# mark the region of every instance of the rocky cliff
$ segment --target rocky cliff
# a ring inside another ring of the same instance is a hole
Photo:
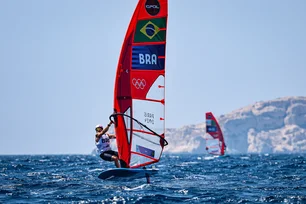
[[[234,111],[228,114],[217,117],[225,138],[228,153],[271,153],[306,152],[306,97],[286,97],[273,100],[257,102],[254,104]],[[169,145],[165,148],[165,152],[178,153],[205,153],[205,141],[203,137],[205,133],[205,122],[203,117],[203,123],[195,125],[191,125],[176,129],[166,129],[166,135]]]

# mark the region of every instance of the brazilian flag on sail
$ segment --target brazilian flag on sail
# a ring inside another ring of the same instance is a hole
[[[139,20],[136,27],[136,30],[134,38],[134,42],[161,42],[166,40],[166,18],[154,18],[156,19],[144,20]]]

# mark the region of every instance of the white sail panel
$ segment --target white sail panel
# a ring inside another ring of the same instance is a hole
[[[165,84],[165,80],[164,76],[160,75],[155,81],[148,92],[146,96],[147,99],[162,100],[164,99],[165,95],[165,90],[164,88]]]
[[[158,134],[160,135],[164,134],[164,106],[162,103],[158,102],[154,102],[145,100],[133,99],[133,118],[137,118],[138,121],[145,125],[149,128],[154,131]],[[133,121],[133,127],[135,124],[134,130],[137,125],[135,121]]]
[[[135,154],[132,153],[131,156],[131,160],[130,165],[131,167],[139,165],[145,163],[152,161],[152,160],[142,156]]]
[[[206,141],[206,146],[208,153],[213,154],[219,155],[220,153],[220,147],[219,140],[217,139],[215,139],[211,137],[209,138],[207,138]]]
[[[160,137],[156,135],[149,134],[142,132],[134,132],[133,135],[132,145],[131,149],[132,153],[131,157],[131,161],[130,163],[132,166],[137,165],[151,161],[154,159],[159,159],[159,156],[160,158],[162,152],[162,148],[160,144]]]

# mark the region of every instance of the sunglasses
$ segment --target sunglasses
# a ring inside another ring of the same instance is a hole
[[[99,127],[95,129],[98,133],[99,132],[103,130],[103,128]]]

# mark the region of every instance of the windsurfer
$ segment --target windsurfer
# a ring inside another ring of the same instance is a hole
[[[118,152],[112,150],[110,146],[110,139],[116,139],[116,135],[107,133],[108,130],[112,123],[112,120],[107,126],[104,130],[102,125],[97,125],[95,129],[96,133],[95,138],[95,143],[97,147],[97,150],[100,155],[101,158],[106,161],[114,161],[117,168],[120,168],[118,156]]]

